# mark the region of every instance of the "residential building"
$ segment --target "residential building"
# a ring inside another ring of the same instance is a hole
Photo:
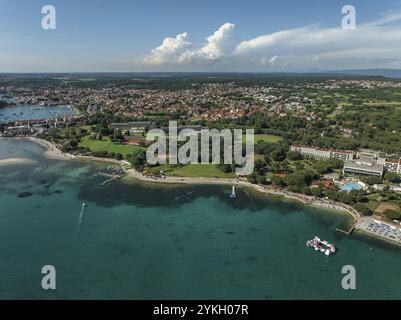
[[[347,150],[325,149],[308,146],[298,145],[294,145],[290,147],[291,152],[292,151],[296,151],[307,157],[311,157],[322,160],[332,158],[336,158],[340,159],[344,161],[346,160],[350,160],[354,158],[354,154],[351,150]]]
[[[394,160],[389,159],[385,160],[385,167],[386,171],[392,172],[396,173],[401,174],[401,159],[397,160]]]

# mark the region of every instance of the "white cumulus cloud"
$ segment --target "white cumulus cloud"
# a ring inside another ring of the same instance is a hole
[[[148,64],[157,64],[155,65],[172,63],[178,60],[181,54],[186,50],[193,45],[187,40],[188,36],[189,35],[186,32],[179,34],[175,38],[169,37],[165,38],[160,46],[156,48],[151,50],[150,54],[143,61]]]
[[[356,68],[383,68],[399,65],[401,54],[401,29],[399,25],[401,18],[401,11],[392,11],[381,15],[378,19],[362,24],[358,24],[354,30],[347,30],[342,28],[340,18],[337,27],[324,27],[315,25],[276,31],[240,41],[235,37],[235,25],[231,23],[225,23],[212,34],[206,38],[206,43],[199,45],[192,44],[188,39],[187,33],[182,33],[174,38],[166,37],[160,46],[150,51],[144,62],[159,65],[180,66],[189,70],[195,66],[211,66],[233,71],[278,69],[290,66],[293,69],[305,69],[318,67],[323,69]]]
[[[207,41],[202,47],[197,48],[189,42],[187,33],[183,33],[178,35],[174,38],[169,37],[164,39],[162,44],[158,47],[151,50],[150,54],[144,59],[144,62],[150,64],[185,64],[194,62],[198,63],[215,61],[225,56],[231,55],[237,44],[234,39],[234,31],[235,25],[230,23],[225,23],[222,26],[206,39]]]

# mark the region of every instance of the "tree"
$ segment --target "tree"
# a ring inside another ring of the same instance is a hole
[[[373,212],[366,206],[361,204],[358,204],[354,205],[354,208],[359,212],[366,216],[369,216],[373,214]]]
[[[335,200],[333,201],[337,201],[339,198],[340,193],[336,191],[328,189],[324,191],[324,195],[330,199]]]
[[[73,139],[69,141],[70,148],[76,150],[78,146],[78,141],[74,139]]]
[[[144,167],[146,163],[146,152],[142,150],[137,150],[134,150],[132,154],[130,155],[128,161],[129,159],[130,164],[137,170],[141,171]]]
[[[349,193],[349,194],[351,197],[353,202],[362,202],[360,201],[364,200],[365,192],[362,190],[351,190]]]
[[[322,197],[323,195],[322,188],[320,187],[314,187],[310,189],[311,194],[316,197]]]
[[[258,175],[257,174],[256,179],[257,184],[266,184],[266,176],[262,175]]]
[[[368,185],[381,184],[382,182],[382,178],[377,176],[370,176],[364,179],[366,180],[364,180]]]
[[[251,173],[253,174],[247,176],[248,183],[249,182],[253,184],[257,183],[256,182],[256,177],[255,173]]]
[[[297,151],[290,151],[288,152],[287,153],[287,158],[290,160],[295,161],[303,159],[302,158],[302,154]]]
[[[123,160],[123,155],[120,153],[118,153],[115,155],[115,159],[120,161]]]
[[[279,187],[285,187],[286,185],[282,178],[281,178],[277,176],[273,176],[271,179],[273,184]]]
[[[314,169],[319,175],[328,173],[335,169],[341,168],[343,166],[343,162],[340,160],[335,158],[331,158],[323,161],[320,161],[314,165]]]
[[[391,219],[395,219],[397,220],[401,218],[401,212],[399,211],[388,209],[386,210],[385,210],[383,214],[388,218]]]
[[[271,158],[275,161],[281,162],[282,161],[286,158],[286,154],[285,150],[281,149],[277,149],[273,151],[272,151],[270,155]]]
[[[254,170],[261,175],[264,175],[266,172],[266,162],[260,159],[259,159],[254,162]]]
[[[384,176],[384,178],[390,182],[395,183],[399,183],[401,182],[401,178],[398,174],[391,172],[387,172]]]
[[[219,170],[220,170],[225,173],[228,173],[233,171],[232,168],[233,167],[229,164],[218,164],[217,166]]]
[[[302,193],[308,195],[312,195],[312,192],[310,187],[306,186],[304,187],[302,187],[301,190]],[[314,189],[313,187],[312,189]]]
[[[314,173],[308,170],[301,170],[295,172],[288,175],[284,178],[284,182],[289,186],[291,185],[300,187],[307,186],[311,183],[312,180],[316,177]]]

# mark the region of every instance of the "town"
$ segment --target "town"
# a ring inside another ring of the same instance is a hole
[[[191,76],[161,80],[157,77],[138,77],[134,79],[123,77],[83,79],[77,76],[40,79],[32,86],[30,79],[0,79],[0,100],[4,101],[0,110],[0,134],[5,137],[31,136],[49,141],[68,154],[111,158],[128,161],[137,170],[147,177],[197,177],[219,179],[235,178],[269,188],[346,204],[363,216],[381,219],[383,223],[398,224],[401,218],[401,126],[398,120],[401,115],[401,82],[384,78],[327,77],[306,79],[245,76],[239,78],[227,76],[216,77]],[[253,174],[236,177],[236,164],[148,164],[145,158],[146,149],[156,140],[148,133],[155,129],[167,130],[169,121],[177,121],[177,132],[189,128],[199,135],[203,129],[255,129],[255,161]],[[15,105],[28,106],[33,110],[63,105],[74,111],[71,115],[54,114],[46,119],[13,119],[2,111]]]

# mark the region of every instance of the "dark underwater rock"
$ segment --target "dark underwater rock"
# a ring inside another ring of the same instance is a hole
[[[19,194],[18,193],[18,198],[25,198],[33,196],[33,193],[32,193],[28,191],[27,192],[23,192]]]

